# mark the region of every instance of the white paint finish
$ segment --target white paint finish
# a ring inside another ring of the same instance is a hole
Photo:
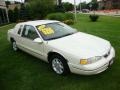
[[[49,44],[54,47],[61,49],[63,51],[68,51],[69,53],[73,53],[73,55],[74,55],[81,58],[89,58],[91,57],[104,55],[110,48],[110,43],[107,41],[102,39],[95,36],[94,36],[80,32],[77,33],[69,36],[68,36],[58,39],[49,41],[48,44]]]
[[[24,25],[31,25],[35,27],[35,26],[43,24],[58,22],[59,21],[43,20],[40,20],[36,21],[31,21],[18,24],[15,28],[14,30],[14,28],[8,31],[8,41],[11,37],[14,38],[16,42],[18,47],[23,50],[32,55],[42,59],[45,61],[47,61],[47,56],[50,51],[59,53],[61,55],[68,61],[68,65],[71,71],[71,72],[79,74],[83,74],[87,75],[96,74],[101,72],[107,69],[108,65],[111,60],[111,59],[115,57],[115,51],[113,47],[111,46],[110,42],[101,38],[88,34],[87,34],[80,32],[75,33],[75,34],[64,37],[57,39],[46,41],[45,41],[40,37],[42,41],[42,43],[37,43],[33,41],[35,40],[31,40],[24,38],[17,34],[19,26],[19,25],[23,24]],[[96,62],[89,64],[85,65],[81,65],[80,63],[80,59],[87,59],[96,56],[101,56],[102,58],[102,59]],[[105,54],[110,51],[110,55],[106,58],[102,56],[105,55]]]

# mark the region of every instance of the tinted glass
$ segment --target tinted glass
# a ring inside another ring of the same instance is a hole
[[[18,34],[20,34],[23,27],[23,25],[20,25],[18,32]]]
[[[43,25],[38,25],[37,28],[44,40],[48,40],[55,39],[63,37],[76,33],[77,31],[74,29],[65,24],[57,22],[58,23],[51,23]]]
[[[22,36],[33,40],[39,37],[36,31],[35,32],[35,28],[33,26],[25,25],[23,31]]]

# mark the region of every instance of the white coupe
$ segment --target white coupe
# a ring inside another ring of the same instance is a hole
[[[48,20],[38,20],[36,21],[30,21],[17,24],[13,29],[8,30],[8,40],[12,43],[12,47],[14,51],[18,51],[16,50],[20,49],[36,57],[49,63],[54,72],[60,75],[64,75],[69,73],[70,72],[78,74],[89,75],[97,74],[102,72],[106,70],[113,62],[113,60],[115,56],[115,51],[110,42],[101,38],[88,34],[81,32],[76,32],[78,31],[74,29],[65,24],[61,23],[63,22]]]

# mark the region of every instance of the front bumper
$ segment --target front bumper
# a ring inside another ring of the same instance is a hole
[[[106,58],[101,59],[103,60],[99,60],[99,61],[92,64],[84,65],[77,65],[69,63],[68,64],[69,67],[71,72],[73,73],[85,75],[92,75],[100,73],[106,70],[109,66],[113,64],[115,55],[115,51],[113,47],[110,52],[110,55]]]

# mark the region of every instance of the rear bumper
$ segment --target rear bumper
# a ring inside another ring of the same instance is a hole
[[[83,66],[79,65],[74,65],[70,63],[68,63],[70,70],[72,73],[80,74],[85,75],[92,75],[100,73],[104,71],[110,66],[113,64],[115,55],[115,51],[113,47],[111,50],[111,52],[108,58],[104,58],[101,60],[95,63],[86,65],[81,65]]]

